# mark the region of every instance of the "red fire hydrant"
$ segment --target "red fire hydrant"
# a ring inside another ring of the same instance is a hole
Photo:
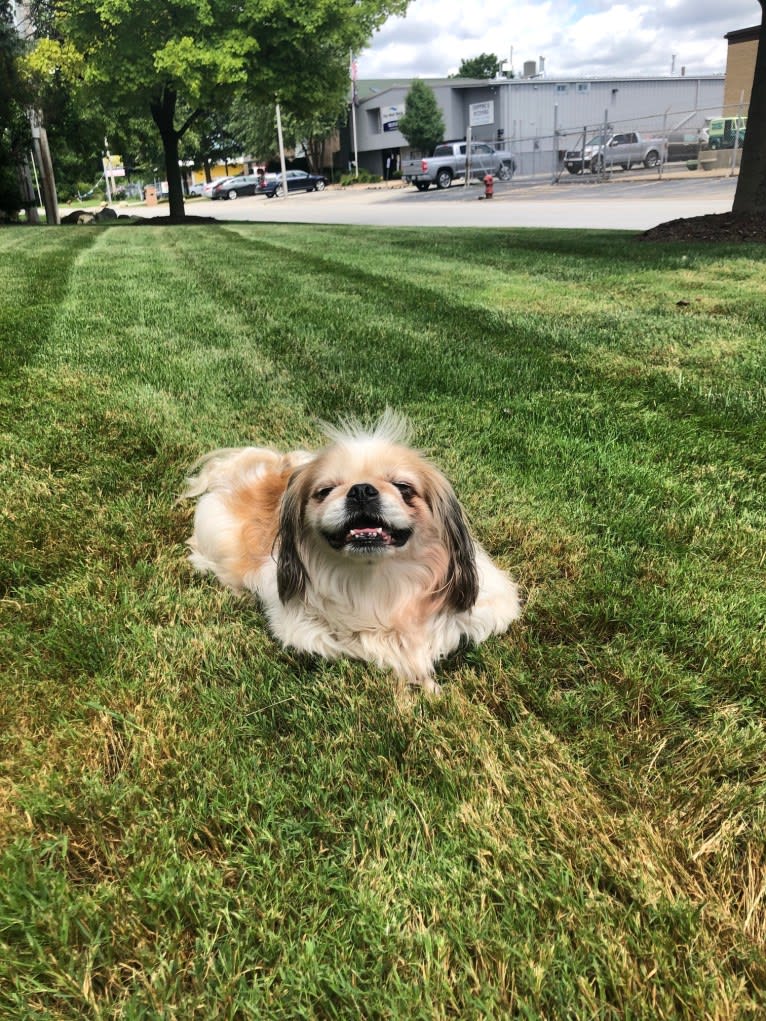
[[[483,179],[485,187],[485,199],[491,199],[493,196],[494,180],[493,175],[488,173]]]

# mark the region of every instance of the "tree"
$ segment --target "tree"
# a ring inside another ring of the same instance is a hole
[[[185,135],[185,143],[181,155],[186,157],[197,167],[202,167],[206,182],[212,181],[212,168],[214,164],[235,162],[246,152],[254,152],[245,144],[241,135],[235,130],[231,119],[217,113],[199,117]]]
[[[24,109],[31,99],[21,71],[21,61],[23,54],[23,44],[15,29],[9,3],[0,0],[0,212],[8,216],[14,216],[25,202],[20,186],[25,170],[25,160],[31,144],[29,123]]]
[[[303,51],[303,60],[307,68],[300,78],[300,87],[289,92],[283,89],[278,94],[284,135],[302,146],[306,153],[311,169],[321,173],[324,142],[337,131],[341,120],[347,112],[349,88],[348,69],[349,55],[347,50],[342,50],[323,37],[314,37]],[[249,94],[243,93],[235,100],[228,123],[233,134],[242,139],[251,154],[266,158],[277,153],[277,139],[274,96],[267,102],[254,102]]]
[[[316,116],[310,119],[299,122],[296,126],[295,137],[300,143],[306,155],[310,170],[314,173],[321,174],[325,168],[326,145],[332,138],[336,137],[340,127],[342,115],[346,113],[346,105],[341,109],[336,109],[334,113],[331,109],[324,112],[318,112]]]
[[[430,154],[438,143],[443,139],[445,128],[444,120],[433,92],[421,79],[415,79],[405,101],[405,114],[398,120],[398,129],[407,140],[411,147],[425,153]]]
[[[281,114],[284,136],[304,149],[311,171],[320,174],[323,169],[322,159],[326,141],[337,133],[340,123],[347,111],[347,84],[344,80],[342,91],[337,95],[319,96],[311,109],[296,113],[290,106],[281,106]],[[267,161],[278,153],[275,107],[274,103],[255,105],[242,95],[235,103],[228,124],[230,131],[243,141],[244,147],[250,154]]]
[[[475,57],[462,60],[456,75],[450,77],[482,79],[495,79],[501,67],[501,60],[493,53],[483,53]]]
[[[37,109],[46,128],[54,170],[56,188],[67,199],[76,195],[79,188],[88,181],[95,181],[100,171],[103,142],[108,127],[110,136],[114,133],[99,106],[94,103],[80,104],[72,66],[67,63],[74,56],[74,67],[79,69],[79,58],[71,52],[65,53],[57,43],[49,50],[47,40],[41,40],[34,49],[28,48],[21,61],[21,67],[31,106]]]
[[[766,34],[763,20],[766,15],[766,0],[759,0],[763,13],[762,22],[747,121],[746,140],[743,148],[738,180],[733,205],[733,213],[766,213]]]
[[[318,0],[310,4],[298,0],[132,0],[49,0],[56,34],[81,55],[80,78],[84,91],[95,96],[104,107],[126,116],[150,114],[162,140],[171,217],[183,218],[184,209],[179,157],[181,141],[200,116],[228,110],[237,93],[246,92],[255,101],[273,102],[275,97],[289,106],[306,102],[304,79],[321,80],[316,58],[332,56],[334,65],[347,62],[349,50],[361,48],[389,15],[405,12],[407,0]]]

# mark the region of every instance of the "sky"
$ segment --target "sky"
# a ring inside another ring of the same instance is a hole
[[[389,19],[358,58],[358,78],[444,77],[457,71],[460,61],[485,53],[494,53],[520,73],[524,62],[544,58],[545,77],[680,74],[683,66],[689,75],[725,72],[726,49],[725,33],[760,24],[762,11],[758,0],[622,0],[430,0],[411,0],[406,16]]]

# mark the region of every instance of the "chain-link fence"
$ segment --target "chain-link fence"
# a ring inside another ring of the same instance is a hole
[[[513,152],[516,169],[514,180],[547,180],[554,183],[591,184],[615,180],[627,172],[638,171],[645,177],[659,179],[668,174],[716,169],[720,172],[735,175],[738,171],[745,134],[746,116],[721,117],[717,109],[696,109],[685,111],[663,112],[623,121],[612,119],[606,109],[600,122],[580,125],[557,125],[554,118],[553,130],[545,134],[524,134],[504,139],[502,147]]]

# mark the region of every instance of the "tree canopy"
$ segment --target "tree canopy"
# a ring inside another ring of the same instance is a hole
[[[9,4],[4,0],[0,0],[0,212],[10,215],[15,214],[22,202],[17,173],[17,168],[30,146],[29,124],[24,111],[24,101],[28,98],[20,73],[19,59],[22,53],[21,41],[14,28]]]
[[[443,140],[445,128],[444,120],[433,92],[421,79],[415,79],[405,101],[405,114],[398,120],[398,129],[413,148],[430,154],[438,143]]]
[[[462,60],[456,75],[451,76],[461,78],[492,79],[496,77],[501,67],[501,61],[495,53],[482,53],[475,57]]]
[[[86,94],[92,95],[106,109],[123,116],[151,115],[163,143],[171,216],[183,216],[183,193],[178,162],[180,141],[200,116],[228,109],[237,93],[245,93],[255,102],[279,102],[295,114],[305,113],[315,98],[345,78],[349,50],[361,48],[389,15],[404,12],[408,0],[316,0],[310,4],[297,0],[166,0],[161,4],[151,0],[50,0],[52,36],[47,60],[55,62],[69,55],[69,64]]]

